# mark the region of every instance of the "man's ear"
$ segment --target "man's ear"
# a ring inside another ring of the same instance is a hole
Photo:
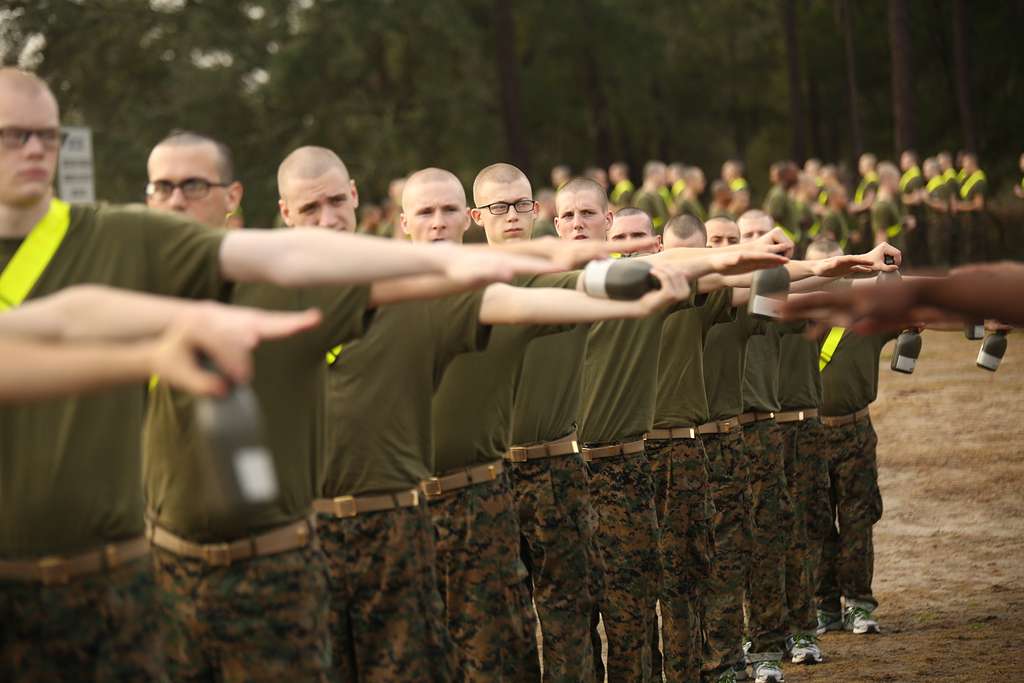
[[[235,212],[239,206],[244,193],[244,189],[241,183],[237,181],[233,181],[226,189],[226,213],[231,214]]]
[[[359,195],[356,183],[355,181],[350,179],[350,194],[353,201],[353,208],[358,208],[359,204]]]
[[[482,220],[482,211],[476,208],[472,208],[468,211],[470,212],[470,216],[473,222],[482,227],[483,227]]]

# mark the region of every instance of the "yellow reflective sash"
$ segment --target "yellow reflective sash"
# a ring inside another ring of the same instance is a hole
[[[898,236],[902,231],[902,223],[898,223],[887,227],[886,231],[888,238],[894,238]]]
[[[70,208],[68,204],[58,199],[52,199],[47,213],[25,238],[0,275],[0,312],[19,306],[31,291],[59,248],[66,234],[70,224]]]
[[[741,178],[735,178],[729,183],[730,191],[736,192],[748,189],[748,183],[744,178],[740,177]]]
[[[967,175],[965,170],[961,168],[956,174],[955,178],[959,184],[963,185],[966,179],[967,179]]]
[[[941,187],[946,183],[945,179],[941,176],[936,176],[929,180],[926,187],[927,191],[931,194],[933,194]]]
[[[610,198],[612,202],[618,204],[620,199],[624,194],[631,193],[636,189],[630,180],[626,179],[618,182],[613,189]]]
[[[339,344],[328,351],[326,354],[327,365],[331,366],[335,363],[342,352],[344,347],[344,344]]]
[[[776,224],[776,227],[780,228],[784,233],[794,244],[798,244],[802,236],[802,234],[799,230],[793,231],[786,227],[780,224]]]
[[[984,172],[979,169],[973,173],[971,175],[962,185],[960,189],[960,197],[965,200],[968,199],[970,193],[973,188],[978,182],[985,181],[986,179]]]
[[[900,192],[904,194],[906,193],[907,189],[906,189],[910,182],[916,178],[920,178],[921,174],[920,169],[915,165],[903,174],[899,183]]]
[[[677,197],[684,191],[686,187],[686,183],[683,179],[679,179],[673,183],[671,191],[673,198]]]
[[[827,189],[821,188],[817,196],[817,201],[819,205],[826,206],[829,200],[829,194]]]
[[[671,191],[663,186],[658,189],[658,194],[665,206],[667,212],[671,212],[671,210],[674,205],[674,200]]]
[[[842,327],[832,327],[827,335],[820,351],[819,364],[819,371],[822,372],[832,359],[835,352],[846,330]]]
[[[854,200],[857,204],[863,202],[865,194],[869,185],[878,183],[879,179],[877,173],[871,171],[863,177],[855,192]]]

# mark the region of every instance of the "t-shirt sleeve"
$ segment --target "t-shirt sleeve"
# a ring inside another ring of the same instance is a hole
[[[544,287],[568,289],[575,289],[580,275],[582,271],[577,270],[558,273],[548,273],[530,276],[515,281],[515,285],[529,287]]]
[[[483,299],[484,288],[471,291],[426,302],[431,308],[431,324],[437,348],[441,351],[441,356],[448,359],[461,353],[485,350],[488,344],[492,327],[480,322],[480,311]]]
[[[732,305],[733,288],[727,287],[712,292],[708,295],[704,304],[698,309],[705,334],[713,325],[730,322],[735,319],[736,310]]]
[[[890,213],[884,203],[876,202],[871,209],[871,219],[872,229],[876,232],[885,232],[891,224],[892,226]]]
[[[969,194],[969,198],[972,199],[977,196],[987,197],[988,193],[987,180],[980,180],[974,184]]]
[[[372,320],[373,311],[369,308],[370,286],[361,286],[311,288],[302,290],[299,299],[302,308],[316,307],[322,312],[322,322],[316,331],[315,338],[320,350],[325,351],[337,345],[363,336]]]
[[[227,231],[209,227],[167,212],[150,210],[141,206],[105,207],[101,209],[99,225],[116,233],[113,239],[129,241],[136,240],[142,241],[145,255],[146,278],[151,292],[164,295],[198,299],[209,298],[224,300],[229,292],[229,287],[220,274],[220,248]]]

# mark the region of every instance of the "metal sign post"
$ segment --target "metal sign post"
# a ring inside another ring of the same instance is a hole
[[[62,142],[58,166],[58,191],[60,198],[70,203],[95,201],[95,187],[91,129],[86,127],[64,126],[62,130]]]

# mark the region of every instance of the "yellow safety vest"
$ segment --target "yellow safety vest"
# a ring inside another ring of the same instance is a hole
[[[729,183],[730,191],[736,192],[748,189],[748,183],[744,178],[740,177],[739,178],[735,178]]]
[[[951,168],[943,172],[942,177],[945,182],[957,181],[957,173]]]
[[[19,306],[29,294],[61,245],[70,225],[70,208],[68,204],[58,199],[52,199],[47,213],[25,238],[0,275],[0,312]]]
[[[926,187],[927,191],[932,194],[946,183],[945,179],[941,176],[936,176],[929,180]]]
[[[867,189],[870,184],[877,184],[879,181],[878,175],[873,171],[869,171],[862,179],[855,192],[854,201],[857,203],[861,203],[864,199],[864,194],[866,193]]]
[[[920,177],[921,175],[920,169],[916,165],[907,170],[902,176],[899,184],[900,192],[905,194],[907,190],[906,189],[910,182],[916,178]]]
[[[961,168],[956,174],[956,179],[959,184],[963,185],[966,179],[967,179],[967,175],[965,170]]]
[[[686,188],[686,184],[683,179],[679,179],[673,183],[671,190],[672,196],[673,198],[677,198]]]
[[[625,179],[616,184],[613,189],[610,198],[612,202],[618,204],[620,199],[624,194],[631,193],[636,189],[631,180]]]
[[[328,351],[326,354],[327,365],[331,366],[335,363],[342,352],[344,347],[344,344],[339,344]]]
[[[844,327],[832,327],[827,335],[820,351],[819,364],[819,372],[823,371],[832,359],[837,348],[846,331]]]
[[[967,199],[972,189],[979,182],[987,180],[984,172],[979,169],[973,173],[971,175],[965,182],[963,182],[960,188],[960,195],[961,199]]]

